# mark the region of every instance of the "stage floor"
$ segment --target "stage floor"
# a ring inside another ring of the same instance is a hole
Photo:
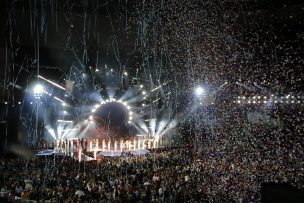
[[[140,149],[136,150],[132,150],[116,151],[112,150],[102,151],[97,152],[97,156],[112,157],[118,157],[123,156],[127,154],[138,155],[144,155],[149,153],[149,151],[145,149]]]

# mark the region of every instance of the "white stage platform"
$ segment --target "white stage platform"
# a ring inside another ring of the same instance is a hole
[[[140,155],[144,155],[149,153],[149,151],[145,149],[140,149],[136,150],[125,150],[121,152],[122,151],[116,151],[112,150],[102,151],[97,152],[97,156],[112,157],[118,157],[126,155],[124,154]]]

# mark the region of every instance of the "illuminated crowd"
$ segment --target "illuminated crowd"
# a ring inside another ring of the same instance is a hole
[[[177,202],[219,202],[223,201],[246,202],[259,202],[261,198],[261,187],[263,183],[285,183],[301,190],[304,190],[304,166],[303,157],[304,153],[303,138],[303,113],[299,106],[292,106],[287,109],[284,105],[271,108],[269,119],[251,120],[247,117],[248,112],[261,112],[258,107],[244,108],[238,106],[224,116],[222,120],[218,120],[218,124],[206,125],[199,130],[198,125],[195,137],[189,137],[190,141],[184,140],[185,144],[171,148],[155,149],[144,155],[135,155],[125,154],[120,157],[106,157],[100,156],[97,161],[84,161],[80,162],[68,156],[40,156],[28,161],[18,158],[11,159],[7,158],[1,160],[0,168],[1,172],[0,176],[1,198],[11,202],[25,200],[30,201],[67,202]]]
[[[285,136],[274,133],[266,135],[267,130],[259,132],[260,137],[252,138],[248,137],[243,139],[236,138],[230,139],[225,138],[220,129],[217,135],[207,141],[203,149],[198,150],[188,147],[156,151],[146,155],[117,157],[112,158],[102,157],[97,161],[79,162],[69,157],[41,157],[28,161],[17,159],[9,159],[1,160],[1,197],[7,199],[11,202],[22,200],[29,200],[36,201],[45,200],[51,202],[218,202],[222,201],[255,202],[261,198],[260,191],[261,184],[267,182],[275,182],[292,184],[299,188],[304,186],[304,168],[302,159],[303,151],[301,144],[296,142],[292,144],[283,140]]]

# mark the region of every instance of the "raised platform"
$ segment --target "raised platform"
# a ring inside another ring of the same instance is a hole
[[[118,157],[123,156],[127,154],[136,155],[144,155],[149,153],[149,151],[145,149],[139,149],[137,150],[132,150],[118,151],[110,150],[97,152],[97,156],[100,157]]]
[[[61,140],[56,140],[54,144],[54,149],[61,154],[70,156],[76,158],[80,161],[83,160],[83,153],[93,152],[93,159],[97,160],[99,156],[110,157],[117,157],[122,156],[125,154],[141,155],[146,154],[152,149],[156,149],[160,147],[160,139],[151,139],[134,137],[133,139],[109,140],[101,139],[103,140],[95,139],[83,139]]]

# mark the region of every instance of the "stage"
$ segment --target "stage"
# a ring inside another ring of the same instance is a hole
[[[98,157],[116,157],[123,156],[127,154],[136,155],[143,155],[149,153],[149,149],[155,149],[160,148],[162,143],[160,139],[142,138],[135,137],[132,139],[108,140],[102,139],[103,140],[97,139],[81,139],[61,140],[57,140],[53,143],[54,147],[54,151],[58,152],[59,154],[64,155],[70,156],[81,161],[82,161],[84,157],[88,154],[93,154],[93,160],[98,160]]]

